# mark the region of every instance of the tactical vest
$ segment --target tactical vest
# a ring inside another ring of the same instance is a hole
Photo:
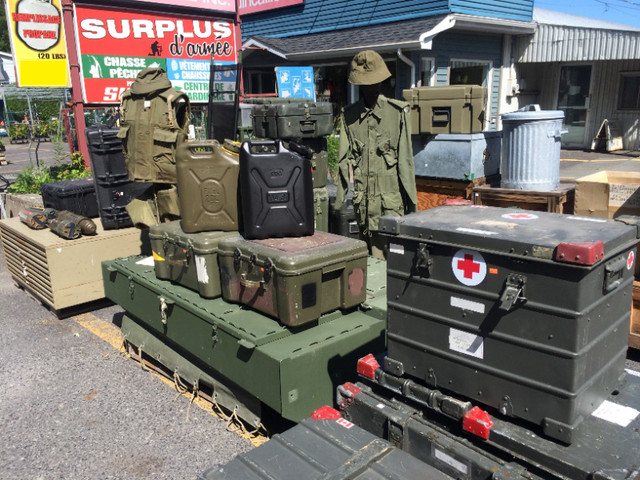
[[[121,95],[120,116],[120,129],[117,136],[122,139],[124,156],[129,179],[133,181],[161,183],[176,183],[175,151],[178,143],[186,140],[191,113],[189,100],[187,95],[173,88],[164,70],[157,68],[147,68],[140,72],[131,87]]]

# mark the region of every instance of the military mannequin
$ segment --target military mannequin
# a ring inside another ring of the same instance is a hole
[[[416,211],[417,199],[409,117],[409,106],[404,102],[388,98],[380,93],[380,83],[392,76],[382,58],[376,51],[366,50],[355,55],[352,61],[348,80],[351,84],[360,86],[361,97],[359,101],[344,108],[341,114],[341,125],[338,164],[339,179],[335,205],[339,208],[349,187],[350,174],[352,170],[354,187],[353,202],[361,238],[367,242],[371,255],[380,258],[386,257],[386,241],[378,232],[378,223],[381,216],[390,214],[399,216]]]
[[[163,221],[175,220],[180,217],[176,179],[175,152],[178,143],[187,138],[191,112],[189,99],[186,94],[174,89],[166,73],[162,68],[149,67],[139,72],[131,87],[121,95],[120,116],[120,128],[117,136],[122,139],[126,167],[129,179],[136,182],[150,182],[152,186],[139,197],[132,201],[125,207],[135,226],[147,227]]]

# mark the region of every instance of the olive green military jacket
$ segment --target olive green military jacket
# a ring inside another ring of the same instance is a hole
[[[353,169],[354,190],[353,201],[355,213],[361,229],[364,233],[377,231],[379,219],[382,215],[391,214],[402,215],[416,211],[417,199],[414,163],[411,142],[408,104],[379,95],[376,106],[372,109],[366,109],[363,99],[343,109],[341,116],[341,127],[338,157],[339,180],[336,198],[336,209],[341,205],[349,185],[349,166]]]

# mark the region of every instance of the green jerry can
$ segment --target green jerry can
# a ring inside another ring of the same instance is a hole
[[[366,299],[367,250],[365,242],[324,232],[317,232],[309,236],[247,240],[241,237],[225,239],[220,242],[218,259],[220,266],[223,299],[229,302],[240,303],[276,318],[285,325],[294,327],[318,320],[322,314],[339,308],[348,309],[356,306]]]
[[[161,279],[166,279],[198,292],[204,298],[215,298],[221,295],[220,273],[218,263],[218,244],[222,239],[240,236],[238,232],[231,232],[215,231],[195,233],[184,233],[181,220],[176,220],[154,225],[149,228],[149,236],[153,257],[156,276]]]
[[[190,289],[156,277],[152,257],[133,256],[102,262],[102,270],[105,295],[126,312],[122,330],[126,340],[173,371],[177,371],[186,383],[194,386],[203,381],[223,385],[225,394],[217,396],[218,402],[255,426],[263,418],[262,409],[264,405],[284,418],[297,422],[307,417],[316,409],[333,403],[337,386],[346,381],[355,381],[357,359],[373,351],[383,351],[385,347],[385,318],[376,306],[384,300],[385,290],[378,285],[373,291],[367,290],[366,301],[373,305],[368,309],[335,310],[320,317],[317,322],[302,329],[292,329],[263,314],[239,304],[226,303],[222,298],[206,299]],[[374,262],[367,273],[376,279],[385,278],[386,263]]]
[[[187,234],[206,231],[239,231],[238,206],[239,144],[226,139],[222,145],[217,140],[194,140],[180,143],[176,151],[176,171],[182,227]]]
[[[619,386],[619,378],[623,375],[626,355],[637,239],[637,228],[618,221],[543,212],[520,211],[495,207],[443,206],[400,217],[384,216],[378,228],[388,239],[388,354],[385,360],[385,371],[419,379],[429,387],[443,387],[494,409],[504,415],[528,421],[540,426],[545,435],[570,444],[582,422]]]

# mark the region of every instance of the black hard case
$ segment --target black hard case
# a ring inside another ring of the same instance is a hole
[[[433,387],[445,388],[496,409],[502,413],[540,424],[547,435],[570,443],[577,426],[616,388],[624,367],[632,291],[636,228],[613,220],[578,217],[542,212],[526,212],[494,207],[444,206],[401,217],[382,217],[379,229],[388,236],[388,355],[384,366],[390,373],[411,375]]]
[[[240,153],[240,183],[244,236],[249,239],[261,239],[273,237],[304,236],[314,234],[314,223],[313,194],[311,164],[309,160],[287,150],[281,141],[270,142],[243,142]]]
[[[77,214],[92,218],[98,217],[98,206],[93,178],[79,178],[75,179],[42,184],[41,189],[42,198],[44,207],[59,210],[67,210]]]
[[[122,140],[116,136],[119,129],[100,125],[87,128],[86,135],[99,215],[105,230],[125,228],[133,226],[131,219],[125,208],[133,200],[143,194],[152,184],[144,182],[130,182],[127,172],[122,147]]]
[[[271,440],[247,453],[242,454],[223,466],[217,465],[198,475],[198,480],[250,480],[269,479],[274,480],[297,479],[304,480],[337,479],[442,480],[454,478],[415,458],[385,440],[379,438],[336,414],[331,416],[331,408],[325,416],[321,410],[285,432],[275,435]]]
[[[351,188],[345,197],[343,202],[339,209],[335,207],[335,202],[337,191],[337,184],[328,184],[327,188],[329,196],[329,232],[352,238],[358,239],[360,235],[357,221],[353,204],[353,188]]]

